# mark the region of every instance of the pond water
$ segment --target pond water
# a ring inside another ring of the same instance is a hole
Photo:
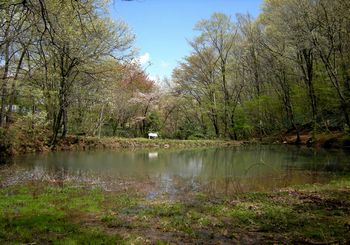
[[[331,151],[309,149],[286,146],[263,146],[255,145],[230,148],[192,149],[180,150],[159,149],[131,151],[103,151],[81,152],[58,152],[41,155],[30,155],[13,158],[11,164],[2,165],[0,169],[0,185],[5,186],[20,182],[33,180],[48,181],[59,184],[69,181],[82,185],[87,183],[92,186],[99,186],[107,190],[134,190],[147,193],[150,198],[160,195],[181,195],[185,193],[204,192],[215,195],[251,191],[259,191],[279,189],[293,185],[309,183],[323,183],[350,172],[350,152],[338,151]]]

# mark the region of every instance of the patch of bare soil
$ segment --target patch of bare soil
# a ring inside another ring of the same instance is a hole
[[[324,208],[327,210],[337,210],[346,212],[350,212],[350,203],[347,201],[334,198],[325,197],[320,195],[316,193],[304,193],[298,192],[298,197],[301,201],[303,206],[305,207],[306,205],[310,207],[311,206],[313,207]],[[350,192],[350,191],[343,192],[344,197],[347,197],[349,200]]]

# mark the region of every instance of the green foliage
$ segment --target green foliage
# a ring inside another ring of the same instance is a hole
[[[241,136],[242,138],[246,138],[252,135],[252,131],[253,127],[249,120],[248,114],[245,111],[243,106],[238,106],[236,110],[235,111],[234,117],[235,119],[235,123],[232,129],[234,132],[238,132]]]
[[[146,132],[158,132],[160,129],[161,124],[160,119],[160,117],[158,113],[156,112],[152,112],[148,114],[146,118]]]
[[[55,142],[57,137],[68,134],[133,137],[144,137],[148,131],[161,131],[163,136],[182,139],[263,137],[296,129],[317,132],[347,130],[350,126],[349,106],[350,96],[349,80],[350,74],[350,35],[346,27],[350,25],[349,6],[342,0],[264,1],[261,15],[255,20],[248,14],[238,14],[235,20],[222,13],[213,13],[209,19],[200,20],[194,28],[200,33],[189,43],[193,51],[174,69],[172,81],[163,80],[170,88],[160,90],[137,62],[128,62],[134,58],[132,48],[134,37],[124,22],[113,21],[106,16],[107,0],[90,0],[82,4],[77,0],[64,4],[58,0],[53,0],[43,6],[39,0],[33,0],[29,5],[24,1],[17,4],[2,4],[0,8],[0,21],[4,27],[0,31],[0,71],[3,78],[1,128],[9,128],[8,137],[13,143],[3,137],[3,150],[8,151],[14,144],[18,149],[25,142],[29,142],[31,151],[37,143],[43,148],[48,136],[52,136],[51,143]],[[46,113],[45,121],[37,121],[37,112]],[[11,104],[19,109],[14,111],[9,110]],[[33,116],[27,112],[32,110]]]
[[[346,124],[350,127],[349,114],[349,80],[350,74],[349,64],[350,36],[344,27],[350,23],[348,7],[342,0],[313,1],[309,0],[293,1],[286,0],[282,1],[266,0],[259,18],[255,20],[249,15],[237,14],[237,22],[232,22],[229,16],[216,12],[208,19],[199,21],[195,28],[201,33],[190,44],[194,51],[180,63],[173,73],[176,95],[180,94],[190,104],[183,107],[184,115],[192,119],[206,118],[199,123],[203,125],[210,125],[209,130],[224,137],[235,135],[240,137],[255,136],[261,137],[298,128],[310,131],[344,130]],[[330,23],[329,18],[335,21]],[[332,7],[323,8],[328,5]],[[236,34],[233,38],[232,33]]]
[[[179,139],[194,139],[192,140],[204,138],[204,136],[202,132],[202,130],[199,125],[195,122],[189,121],[187,120],[182,122],[177,131],[175,134],[175,137]]]
[[[280,129],[281,114],[280,116],[274,112],[281,111],[280,104],[276,97],[261,96],[250,100],[246,102],[243,106],[245,109],[246,114],[249,119],[251,124],[254,125],[256,131],[259,135],[262,131],[265,133],[270,133]]]
[[[114,77],[110,76],[116,69],[120,73],[127,73],[121,69],[123,64],[119,60],[130,57],[134,36],[129,30],[127,24],[121,21],[114,21],[106,16],[106,10],[107,2],[103,0],[91,0],[81,3],[76,0],[63,5],[61,1],[53,0],[45,4],[35,0],[28,4],[24,3],[0,5],[0,23],[6,23],[6,28],[1,29],[0,53],[5,55],[0,56],[0,69],[4,82],[2,86],[4,96],[1,102],[2,114],[0,118],[2,126],[9,123],[8,117],[14,113],[7,109],[10,105],[14,105],[21,110],[15,112],[19,118],[12,127],[16,134],[29,133],[28,137],[37,137],[38,133],[30,130],[26,124],[31,121],[35,121],[35,118],[30,119],[27,112],[31,110],[34,115],[37,111],[44,112],[52,135],[51,143],[55,143],[58,135],[65,136],[68,131],[93,135],[98,133],[105,118],[104,106],[112,99],[107,86],[112,86],[118,73]],[[39,31],[38,26],[45,31]],[[111,57],[116,57],[111,63]],[[70,126],[71,115],[73,120]]]
[[[205,137],[203,134],[199,133],[195,133],[193,134],[192,134],[186,138],[189,140],[195,140],[204,139]]]
[[[28,113],[27,115],[18,117],[16,121],[10,126],[9,130],[9,134],[13,136],[11,138],[13,150],[23,152],[41,151],[45,148],[49,138],[50,132],[48,128],[49,124],[46,117],[47,116],[45,112],[38,112],[34,113]]]
[[[19,116],[15,121],[9,128],[5,129],[0,128],[0,153],[6,155],[10,155],[16,153],[20,153],[40,151],[44,151],[47,147],[48,139],[49,134],[48,123],[46,119],[46,113],[42,112],[38,112],[34,114],[29,113],[25,116]]]
[[[7,129],[1,128],[0,129],[0,158],[2,159],[6,159],[10,154],[11,156],[11,150],[13,142],[13,137],[14,137]]]

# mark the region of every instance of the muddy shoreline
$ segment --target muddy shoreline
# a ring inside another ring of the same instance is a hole
[[[314,135],[309,131],[305,131],[300,133],[299,138],[300,136],[300,141],[297,140],[297,134],[294,132],[280,134],[272,136],[268,136],[264,138],[251,140],[247,142],[253,143],[272,144],[283,144],[301,146],[317,148],[332,149],[339,149],[350,150],[350,135],[342,132],[338,132],[320,133]]]

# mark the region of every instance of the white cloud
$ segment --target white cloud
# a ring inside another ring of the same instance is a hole
[[[162,61],[161,60],[160,66],[163,68],[168,68],[170,65],[168,62]]]
[[[141,65],[143,65],[147,64],[150,60],[150,55],[147,51],[146,53],[140,56],[138,60]]]

